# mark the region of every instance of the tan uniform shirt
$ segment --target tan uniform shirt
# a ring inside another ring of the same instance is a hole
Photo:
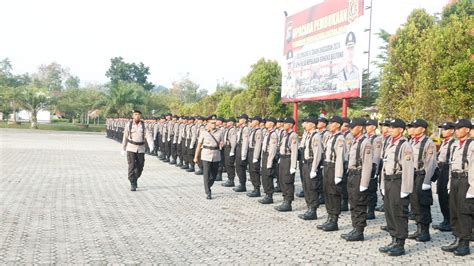
[[[262,144],[262,154],[268,151],[268,155],[266,167],[267,169],[272,167],[272,164],[275,157],[277,153],[278,143],[278,135],[276,131],[275,130],[269,131],[267,130],[263,139]]]
[[[352,143],[353,138],[354,138],[350,130],[346,131],[347,132],[341,133],[344,135],[346,147],[346,151],[348,151]],[[349,159],[349,153],[346,152],[345,157],[345,158],[346,163]]]
[[[401,192],[408,194],[412,193],[413,189],[414,177],[414,170],[413,153],[412,148],[408,141],[406,141],[401,145],[400,150],[398,157],[398,161],[399,165],[395,166],[395,156],[396,148],[398,144],[402,139],[407,140],[403,137],[395,141],[392,145],[391,139],[386,148],[385,154],[382,173],[381,184],[382,190],[384,187],[384,179],[385,175],[389,175],[401,173],[402,177],[401,186]]]
[[[468,176],[469,189],[468,189],[467,193],[474,196],[474,141],[471,142],[468,148],[467,155],[467,162],[464,166],[464,170],[463,171],[462,158],[465,143],[461,146],[459,140],[456,140],[452,147],[451,157],[450,172],[467,172]],[[451,173],[449,179],[451,182]],[[451,186],[448,184],[448,188]]]
[[[455,139],[451,138],[448,140],[443,140],[443,141],[440,146],[437,159],[438,163],[448,163],[450,162],[450,158],[446,157],[448,156],[448,148],[452,148],[455,142]],[[452,143],[451,145],[449,144]],[[451,153],[450,156],[451,158]]]
[[[436,157],[436,147],[432,140],[426,136],[423,136],[417,141],[413,138],[410,142],[412,146],[413,154],[413,158],[415,170],[425,170],[425,177],[423,183],[427,185],[431,185],[431,179],[434,173],[437,166]],[[419,165],[418,158],[420,152],[422,152],[422,167],[423,168],[419,169]],[[423,151],[421,151],[421,142],[426,138],[427,140]]]
[[[236,145],[237,141],[237,133],[236,135],[237,129],[233,126],[229,128],[227,128],[225,129],[224,134],[224,144],[228,146],[230,146],[230,153],[235,154]]]
[[[302,141],[303,145],[304,145],[303,156],[305,160],[313,160],[310,173],[316,173],[319,163],[321,160],[323,152],[323,145],[321,139],[321,135],[315,130],[313,131],[307,132],[306,136],[305,137]]]
[[[249,137],[249,149],[254,149],[253,156],[253,158],[249,158],[249,159],[254,160],[258,160],[260,159],[262,143],[263,139],[263,134],[262,129],[258,128],[254,129],[251,129]]]
[[[241,156],[242,160],[246,160],[248,151],[248,146],[250,130],[248,126],[242,126],[244,127],[239,127],[237,133],[237,143],[240,144],[241,144],[241,154],[237,156]]]
[[[367,135],[371,143],[373,151],[373,164],[374,162],[377,166],[378,167],[380,163],[383,144],[383,138],[384,137],[375,135],[369,136]]]
[[[344,162],[346,150],[346,145],[345,140],[343,135],[339,131],[339,134],[331,134],[326,144],[325,153],[325,161],[328,162],[335,163],[335,176],[330,178],[335,178],[342,179],[344,172]],[[334,141],[334,154],[332,149],[332,145]]]
[[[124,129],[124,133],[122,143],[122,150],[127,151],[138,153],[145,153],[145,145],[137,145],[129,143],[129,139],[135,142],[143,142],[147,141],[150,150],[154,150],[154,144],[151,132],[145,127],[145,131],[143,135],[143,128],[141,122],[137,124],[132,122],[131,132],[129,132],[129,126],[131,122],[127,123]],[[144,134],[145,140],[143,137]]]
[[[190,141],[189,148],[192,149],[194,148],[197,140],[198,132],[198,126],[200,125],[194,124],[193,124],[190,129]]]
[[[279,146],[279,154],[282,156],[286,155],[290,155],[291,157],[291,161],[290,168],[295,169],[296,169],[297,165],[298,140],[298,137],[296,133],[291,130],[288,132],[284,132],[281,140]],[[287,144],[288,142],[288,147],[286,146]]]
[[[366,137],[361,136],[358,138],[354,138],[351,143],[348,154],[349,154],[348,169],[361,169],[361,177],[360,186],[367,188],[369,187],[369,183],[371,176],[372,167],[373,161],[373,153],[372,146],[369,139]],[[357,153],[357,149],[360,143],[359,155]],[[361,161],[357,162],[357,156],[359,157]]]
[[[221,155],[219,150],[223,141],[223,137],[221,131],[217,129],[211,131],[205,130],[201,131],[198,142],[201,146],[201,161],[218,162],[221,160]]]

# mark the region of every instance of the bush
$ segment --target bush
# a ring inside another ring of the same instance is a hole
[[[69,119],[61,118],[54,118],[50,120],[52,121],[50,122],[55,123],[69,123]]]

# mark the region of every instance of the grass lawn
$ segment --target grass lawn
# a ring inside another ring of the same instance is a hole
[[[105,132],[105,126],[104,124],[94,125],[93,124],[89,125],[90,126],[86,128],[82,128],[78,125],[80,124],[64,123],[52,123],[48,124],[38,124],[39,131],[40,130],[44,130],[65,131],[69,131],[92,132]],[[1,121],[0,124],[0,128],[9,128],[26,129],[30,129],[31,124],[27,122],[23,122],[20,124],[16,124],[8,125],[6,121]]]

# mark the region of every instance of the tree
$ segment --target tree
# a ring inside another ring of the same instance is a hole
[[[173,82],[171,87],[169,90],[171,95],[173,95],[176,99],[185,104],[190,103],[194,103],[199,101],[207,95],[207,90],[199,89],[200,86],[189,78],[189,73],[186,73],[183,77],[178,80]]]
[[[37,115],[39,111],[43,110],[47,110],[52,100],[52,98],[48,89],[34,86],[35,85],[29,85],[20,88],[19,98],[17,99],[19,106],[29,112],[31,116],[31,128],[38,129],[37,119]]]
[[[155,86],[150,82],[147,79],[150,74],[149,67],[146,66],[141,62],[137,64],[135,63],[128,63],[124,61],[122,57],[116,57],[111,59],[111,67],[107,70],[106,75],[111,81],[112,85],[116,85],[119,81],[130,83],[135,83],[139,85],[147,91],[151,91]]]
[[[75,88],[64,90],[59,97],[55,105],[55,109],[63,113],[66,117],[70,117],[74,118],[79,117],[81,124],[89,124],[89,113],[95,109],[102,108],[105,104],[105,95],[97,88],[93,86],[91,86],[84,88]]]
[[[142,108],[145,101],[145,91],[139,84],[135,83],[131,83],[120,81],[116,83],[111,85],[107,96],[108,100],[106,108],[106,113],[110,115],[121,117],[127,117],[133,109],[138,109]]]

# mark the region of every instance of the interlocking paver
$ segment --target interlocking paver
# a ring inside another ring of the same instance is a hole
[[[328,233],[317,230],[315,226],[327,219],[324,207],[318,210],[318,220],[306,222],[298,219],[296,215],[306,210],[304,200],[297,198],[294,203],[294,211],[290,213],[278,213],[270,206],[262,205],[242,194],[237,194],[216,182],[213,188],[214,200],[205,200],[202,177],[187,173],[150,156],[146,157],[144,175],[140,178],[138,192],[130,192],[126,174],[127,170],[126,159],[119,154],[120,145],[101,134],[91,133],[70,133],[24,130],[0,129],[0,264],[11,263],[87,263],[91,264],[122,263],[214,264],[223,263],[263,264],[314,263],[351,263],[356,264],[403,263],[472,264],[473,256],[457,257],[440,251],[440,246],[452,241],[452,234],[432,231],[433,241],[424,244],[407,240],[407,255],[399,258],[388,257],[378,252],[378,247],[389,242],[389,236],[378,228],[384,224],[383,213],[376,213],[378,219],[368,222],[365,242],[349,243],[340,238],[340,234],[351,229],[349,212],[343,213],[340,220],[340,231]],[[432,209],[435,223],[442,219],[436,202]],[[276,205],[283,200],[278,193],[275,197]],[[298,177],[296,192],[301,188]],[[414,229],[414,223],[410,221],[410,230]]]

